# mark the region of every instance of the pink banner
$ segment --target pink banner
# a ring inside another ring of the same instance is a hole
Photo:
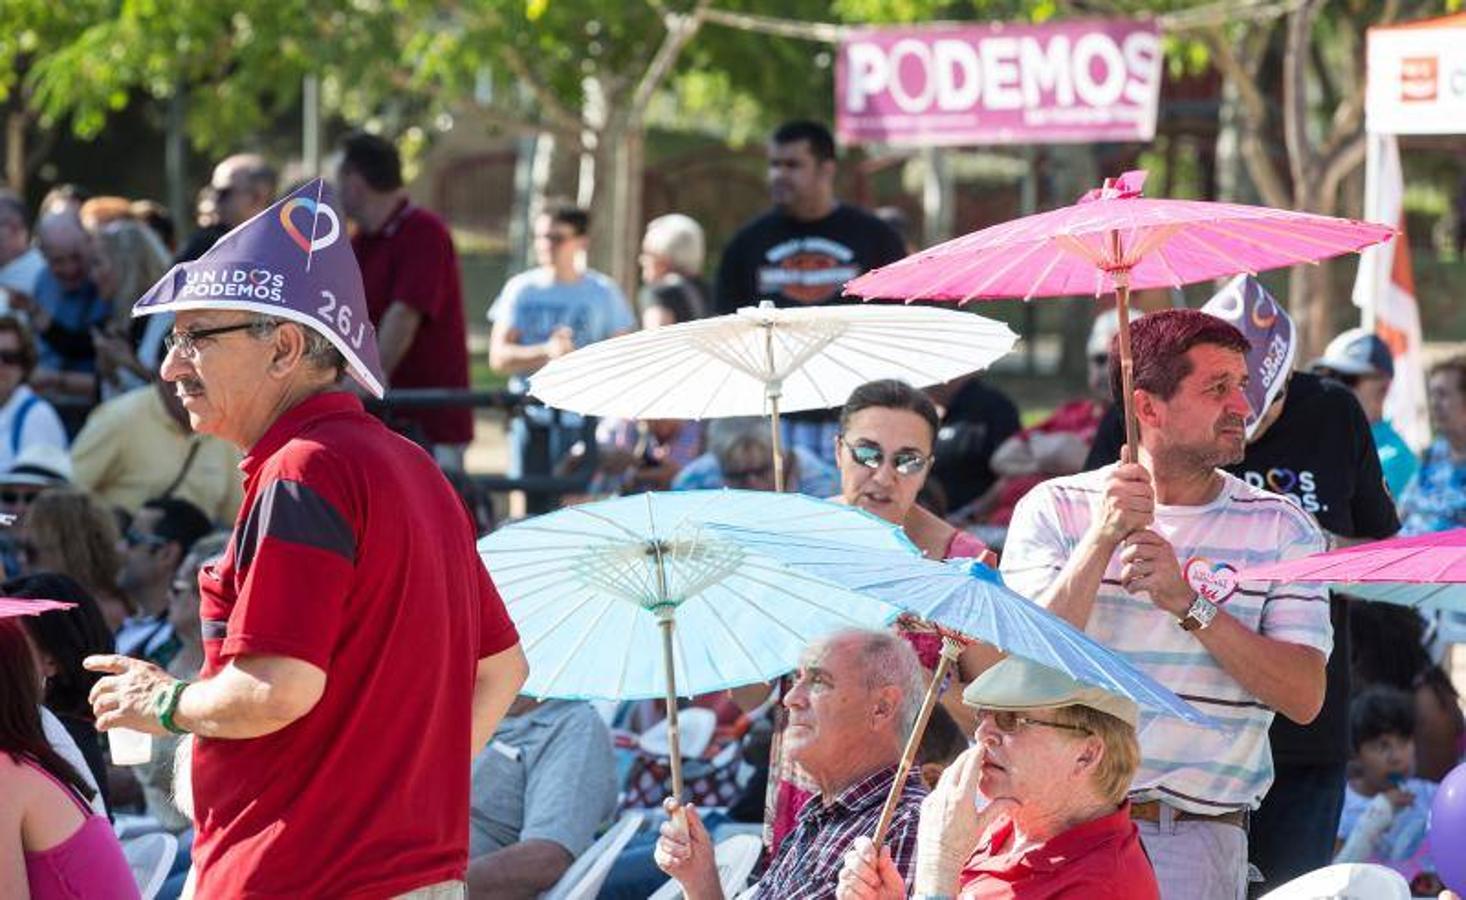
[[[1151,22],[1119,20],[1087,20],[1037,25],[956,25],[871,29],[851,33],[840,46],[836,75],[836,127],[841,142],[933,145],[1145,141],[1154,137],[1162,63],[1159,29]]]

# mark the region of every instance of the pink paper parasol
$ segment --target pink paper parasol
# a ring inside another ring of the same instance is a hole
[[[1360,249],[1390,238],[1396,230],[1386,226],[1305,213],[1226,203],[1142,198],[1145,171],[1131,171],[1088,193],[1074,205],[997,225],[942,244],[856,278],[846,285],[845,294],[875,299],[972,301],[977,299],[1116,294],[1120,325],[1119,338],[1128,452],[1136,446],[1128,307],[1129,290],[1180,287],[1189,283],[1320,260]]]
[[[1366,599],[1413,607],[1429,606],[1466,612],[1466,528],[1448,531],[1374,542],[1242,571],[1238,580],[1247,581],[1326,583],[1340,590]]]
[[[45,599],[35,599],[0,597],[0,619],[22,616],[35,615],[50,611],[74,608],[77,604]]]

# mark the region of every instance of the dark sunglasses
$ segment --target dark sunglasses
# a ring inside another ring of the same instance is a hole
[[[980,708],[975,710],[978,726],[990,716],[995,727],[1004,734],[1013,734],[1027,726],[1041,726],[1090,734],[1089,730],[1079,726],[1048,721],[1025,716],[1011,710],[1000,710]]]
[[[145,534],[132,527],[125,532],[124,538],[129,546],[146,546],[152,549],[160,548],[168,543],[168,539],[155,535]]]
[[[20,366],[24,364],[26,360],[25,355],[21,350],[8,350],[0,352],[0,364],[12,366]]]
[[[1099,367],[1104,367],[1108,365],[1109,359],[1108,354],[1094,354],[1089,357],[1089,360],[1092,365]]]
[[[874,470],[879,469],[887,457],[885,453],[879,446],[867,444],[849,444],[842,435],[839,440],[849,453],[852,460],[859,465]],[[891,455],[892,466],[898,474],[905,476],[914,476],[924,471],[930,462],[929,457],[915,450],[900,450]]]
[[[539,236],[539,238],[544,240],[551,244],[557,246],[566,242],[574,239],[577,235],[561,232],[550,232]]]
[[[0,491],[0,504],[15,506],[27,505],[34,500],[39,491]]]
[[[757,467],[735,470],[724,470],[723,475],[724,484],[745,484],[750,481],[767,479],[771,477],[772,471],[772,464],[765,464]]]

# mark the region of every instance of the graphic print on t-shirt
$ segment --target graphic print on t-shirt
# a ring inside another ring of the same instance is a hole
[[[1313,514],[1327,512],[1329,507],[1320,501],[1315,473],[1310,470],[1297,470],[1286,467],[1271,467],[1264,472],[1249,470],[1242,471],[1240,475],[1250,485],[1270,492],[1292,496],[1306,512]]]
[[[843,284],[861,274],[863,269],[855,260],[855,251],[840,242],[817,236],[807,236],[788,240],[775,245],[766,252],[758,268],[758,296],[763,297],[779,295],[792,302],[809,305],[825,302],[835,297]]]

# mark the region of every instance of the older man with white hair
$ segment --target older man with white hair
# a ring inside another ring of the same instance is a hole
[[[134,314],[177,313],[160,375],[177,388],[194,431],[226,439],[244,451],[244,501],[227,553],[199,576],[205,661],[197,681],[179,680],[151,663],[117,656],[90,657],[87,667],[108,673],[91,693],[98,727],[195,734],[192,771],[195,814],[194,871],[198,897],[283,896],[463,897],[467,864],[470,760],[487,741],[528,674],[515,630],[476,552],[474,528],[456,494],[427,453],[369,416],[356,395],[338,387],[344,373],[380,397],[383,376],[354,254],[325,184],[316,180],[225,238],[197,262],[177,267],[136,305]]]
[[[923,675],[916,655],[904,638],[891,632],[846,630],[810,645],[784,703],[788,713],[783,753],[815,783],[818,793],[797,813],[795,829],[781,842],[761,880],[741,897],[757,900],[821,900],[835,897],[842,857],[856,837],[873,834],[894,779],[906,737],[916,718],[924,692]],[[665,805],[671,814],[654,854],[658,865],[679,882],[688,900],[720,900],[725,897],[707,831],[694,808],[668,800]],[[903,785],[887,839],[896,872],[907,876],[915,848],[917,815],[926,789],[914,771]]]
[[[638,304],[644,328],[648,329],[704,317],[709,314],[711,306],[709,289],[701,277],[705,256],[705,239],[703,229],[694,219],[683,214],[673,213],[654,218],[647,226],[639,259],[643,288]]]

